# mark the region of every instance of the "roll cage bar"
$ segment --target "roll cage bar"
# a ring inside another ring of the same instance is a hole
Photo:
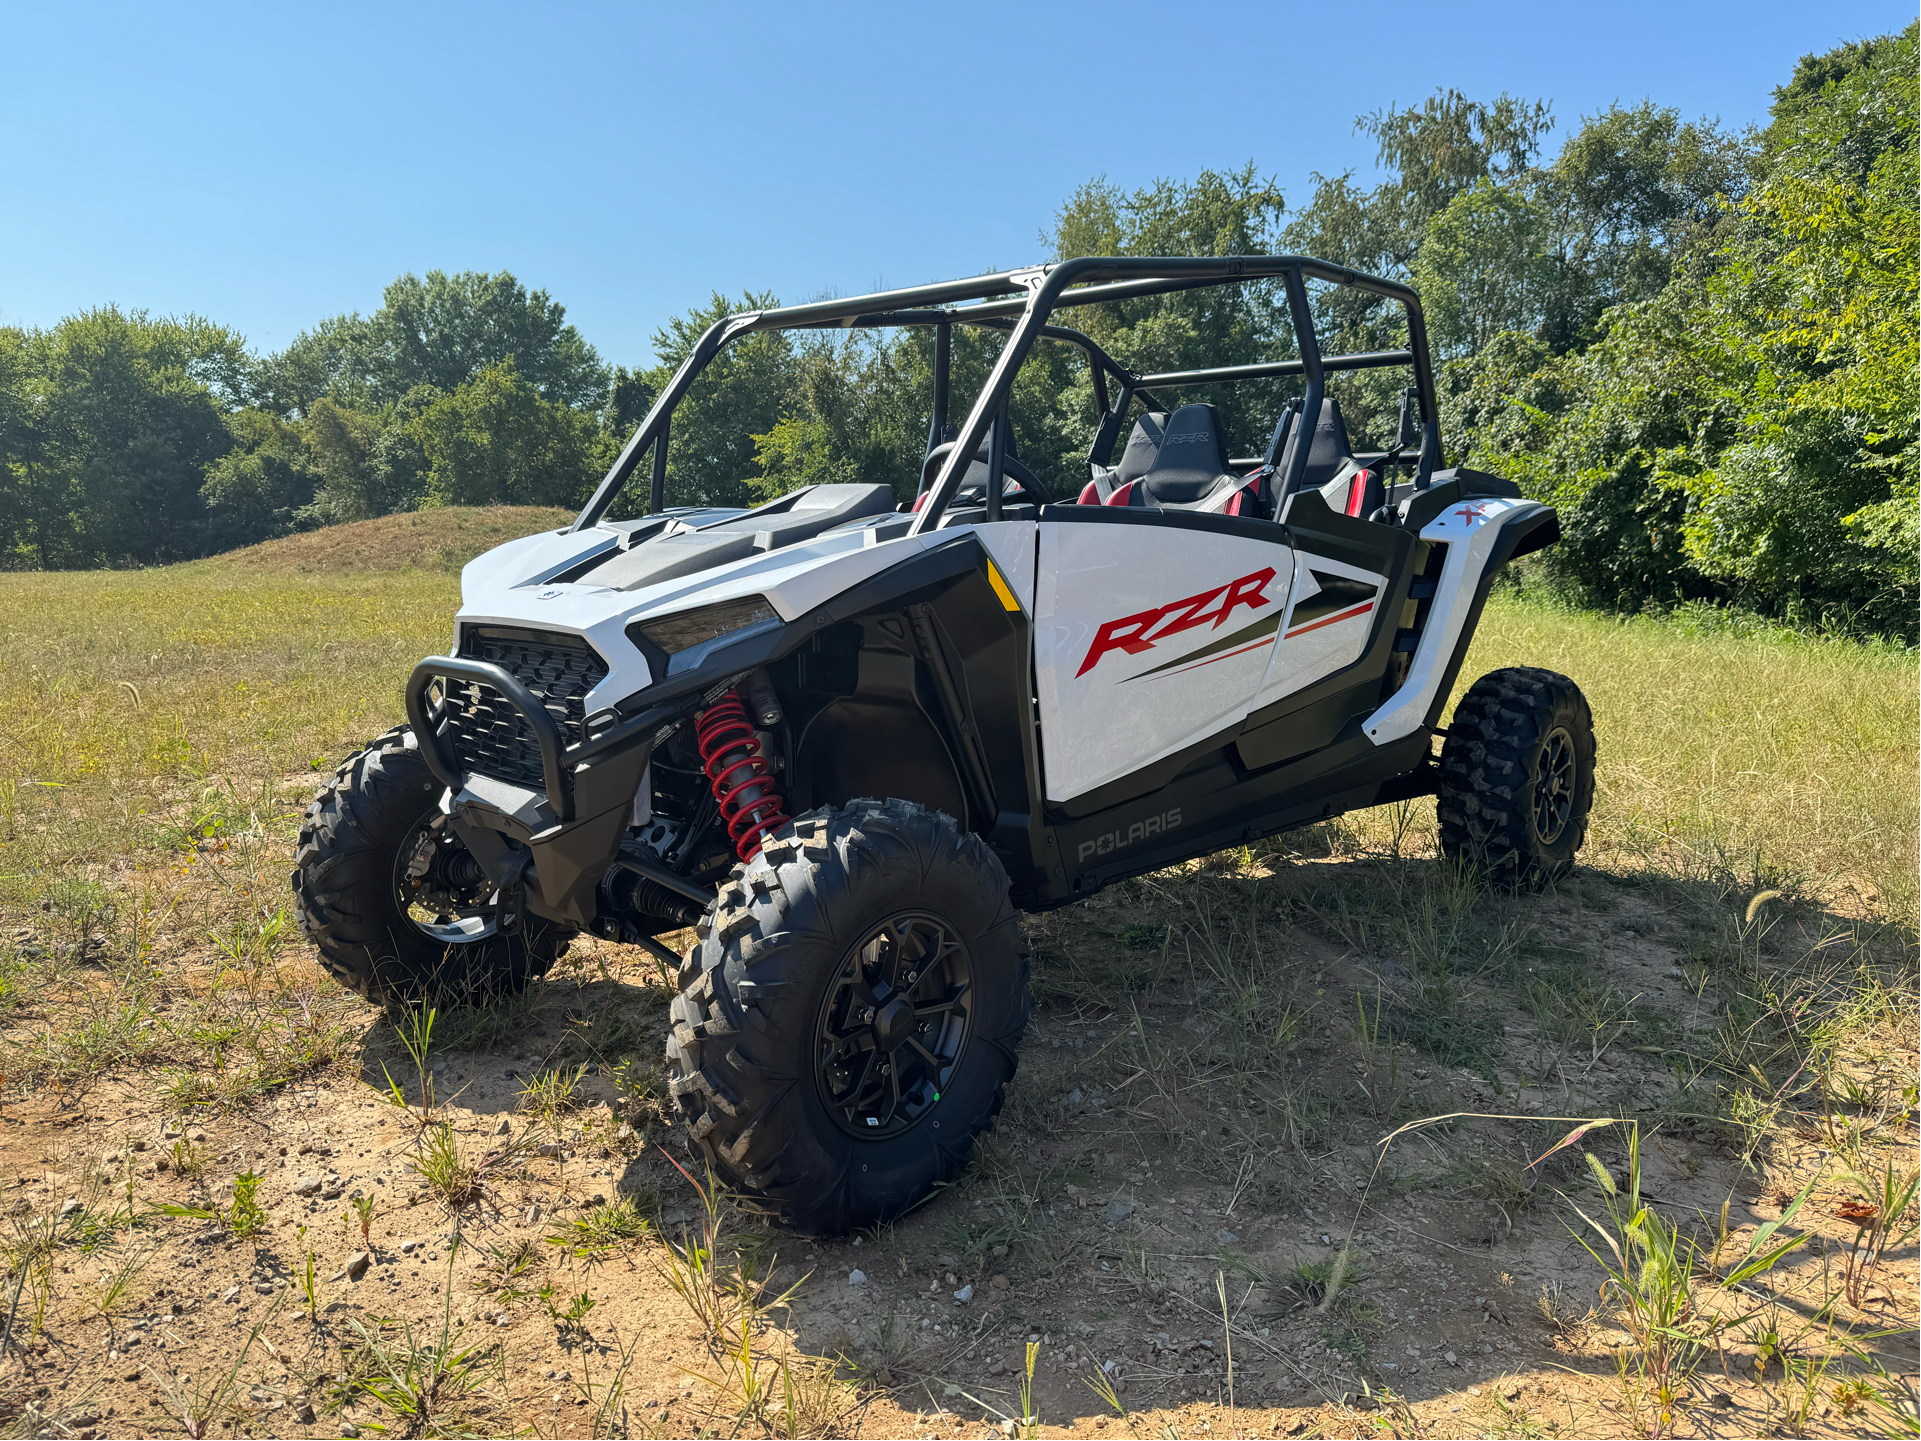
[[[953,445],[908,532],[917,535],[938,525],[984,439],[989,443],[988,518],[999,518],[1011,384],[1037,338],[1077,344],[1087,355],[1101,419],[1089,461],[1109,455],[1134,398],[1153,404],[1155,389],[1304,376],[1300,415],[1318,417],[1328,373],[1410,365],[1415,376],[1406,398],[1418,411],[1420,442],[1413,485],[1422,490],[1443,461],[1430,359],[1419,296],[1406,285],[1305,256],[1240,256],[1207,258],[1087,257],[949,282],[724,317],[703,332],[569,529],[577,531],[595,526],[651,450],[650,512],[663,511],[671,416],[696,379],[726,344],[765,331],[933,326],[937,331],[934,402],[927,454],[952,433]],[[1267,363],[1145,375],[1133,374],[1081,331],[1048,323],[1057,309],[1274,278],[1283,280],[1299,358]],[[1317,279],[1401,303],[1407,316],[1408,349],[1322,356],[1305,283]],[[982,390],[958,429],[947,422],[952,325],[992,327],[1008,336]],[[1296,444],[1287,474],[1277,478],[1276,495],[1283,499],[1299,487],[1311,447]],[[1405,464],[1399,446],[1376,461]],[[1110,406],[1109,377],[1120,389]]]

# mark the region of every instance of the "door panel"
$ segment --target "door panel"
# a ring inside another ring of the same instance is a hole
[[[1151,516],[1127,525],[1041,519],[1035,606],[1036,672],[1048,800],[1065,801],[1116,780],[1242,719],[1263,679],[1293,580],[1294,552],[1273,538],[1157,523]]]
[[[1359,660],[1377,621],[1376,613],[1387,586],[1386,576],[1302,550],[1291,591],[1288,615],[1259,691],[1259,706],[1266,706]]]

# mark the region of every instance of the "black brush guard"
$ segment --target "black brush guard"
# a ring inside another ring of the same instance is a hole
[[[438,703],[430,707],[427,697],[436,679],[465,680],[488,685],[508,700],[527,723],[539,748],[547,800],[559,821],[565,823],[575,818],[572,776],[563,763],[566,747],[559,725],[534,693],[516,677],[498,664],[448,656],[430,656],[420,661],[411,672],[405,690],[406,711],[423,756],[435,777],[456,792],[467,784],[465,774],[447,750],[440,729],[447,717],[448,697],[445,692]]]

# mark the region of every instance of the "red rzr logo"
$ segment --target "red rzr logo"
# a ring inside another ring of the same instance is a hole
[[[1108,652],[1118,650],[1134,655],[1149,650],[1162,639],[1208,623],[1218,628],[1236,607],[1258,608],[1271,603],[1262,593],[1275,577],[1275,570],[1269,567],[1208,591],[1146,611],[1102,624],[1075,676],[1087,674]]]

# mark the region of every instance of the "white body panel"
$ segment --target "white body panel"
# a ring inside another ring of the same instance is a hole
[[[598,531],[559,536],[550,533],[513,542],[474,560],[463,571],[459,623],[487,623],[552,629],[581,633],[609,664],[609,675],[585,698],[587,712],[634,694],[653,680],[643,654],[626,638],[625,628],[632,620],[762,594],[783,619],[791,621],[876,574],[929,547],[955,538],[951,531],[870,543],[871,532],[852,529],[628,592],[587,584],[546,584],[539,580],[514,580],[515,576],[557,574],[579,559],[611,548],[617,537]]]
[[[1518,511],[1538,511],[1546,508],[1532,501],[1483,497],[1466,500],[1432,520],[1419,532],[1422,540],[1448,545],[1433,604],[1406,681],[1401,688],[1364,723],[1364,732],[1377,744],[1386,744],[1412,734],[1423,724],[1466,623],[1478,584],[1504,521]]]
[[[1294,552],[1269,540],[1155,525],[1044,522],[1039,525],[1038,573],[1034,590],[1035,658],[1047,798],[1070,800],[1204,738],[1244,716],[1264,675],[1292,580]]]

